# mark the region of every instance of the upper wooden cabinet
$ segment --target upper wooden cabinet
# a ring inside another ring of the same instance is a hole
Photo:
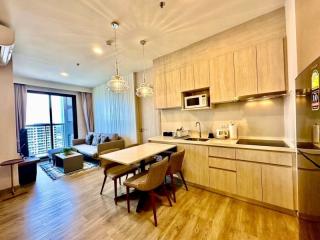
[[[175,70],[168,72],[167,71],[165,75],[166,87],[166,107],[169,108],[181,107],[181,87],[180,83],[181,79],[180,74],[180,70],[178,69],[179,70]]]
[[[209,86],[209,79],[210,75],[209,70],[209,61],[205,60],[201,61],[198,61],[198,62],[194,64],[194,88],[197,89],[204,88],[208,88]]]
[[[233,53],[229,53],[224,55],[216,57],[210,61],[210,98],[212,103],[217,103],[234,101],[235,97],[235,85],[234,72]]]
[[[166,108],[167,105],[166,88],[165,72],[162,70],[156,70],[154,74],[155,77],[154,82],[154,89],[155,95],[154,93],[155,108],[159,109]]]
[[[194,69],[193,64],[188,64],[181,68],[181,90],[182,92],[187,91],[193,90],[195,87],[194,73]]]
[[[236,96],[238,97],[257,94],[258,90],[257,71],[257,62],[256,57],[257,59],[256,47],[251,47],[243,49],[234,52],[234,57],[235,79],[235,88]]]
[[[257,45],[257,61],[258,89],[258,93],[267,93],[281,91],[286,91],[285,76],[285,64],[283,39],[273,39],[275,40],[270,40],[263,43]]]

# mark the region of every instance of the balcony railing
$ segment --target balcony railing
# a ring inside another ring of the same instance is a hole
[[[27,125],[26,127],[28,135],[28,144],[29,154],[39,156],[46,155],[48,151],[53,148],[61,148],[70,145],[68,140],[68,136],[65,131],[65,124],[52,124],[53,134],[51,135],[51,124],[35,124],[33,125]]]

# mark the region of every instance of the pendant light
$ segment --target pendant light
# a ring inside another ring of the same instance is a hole
[[[121,93],[125,92],[129,89],[128,82],[120,75],[119,70],[117,55],[117,30],[119,27],[119,23],[117,22],[112,22],[111,25],[114,31],[115,37],[115,44],[114,42],[115,48],[115,75],[112,76],[112,79],[107,82],[107,89],[115,93]]]
[[[139,97],[148,97],[153,95],[153,89],[147,82],[146,84],[145,75],[145,60],[144,47],[146,43],[146,41],[145,40],[141,40],[140,43],[142,45],[143,63],[143,77],[142,82],[138,88],[136,90],[136,95]]]

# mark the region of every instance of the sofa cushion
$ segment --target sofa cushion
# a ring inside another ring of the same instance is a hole
[[[76,145],[72,147],[74,149],[80,153],[84,155],[91,156],[89,157],[96,158],[97,156],[97,146],[90,145],[84,144],[79,144],[81,145]]]
[[[97,133],[94,133],[93,136],[92,144],[90,145],[97,146],[100,142],[100,138],[101,134]]]
[[[111,140],[111,141],[120,140],[120,138],[118,134],[116,133],[112,135]]]
[[[107,142],[111,141],[110,140],[109,135],[105,134],[101,134],[100,138],[100,142],[101,144]]]
[[[89,132],[89,134],[88,132],[85,138],[85,143],[89,145],[93,144],[92,143],[93,137],[93,133]]]

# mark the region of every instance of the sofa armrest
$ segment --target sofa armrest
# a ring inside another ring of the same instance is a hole
[[[97,147],[98,156],[101,155],[101,152],[112,149],[117,149],[119,150],[124,148],[124,140],[121,139],[121,140],[112,141],[103,143],[102,144],[98,144]]]
[[[73,139],[72,141],[72,145],[75,146],[76,145],[85,144],[85,139]]]

